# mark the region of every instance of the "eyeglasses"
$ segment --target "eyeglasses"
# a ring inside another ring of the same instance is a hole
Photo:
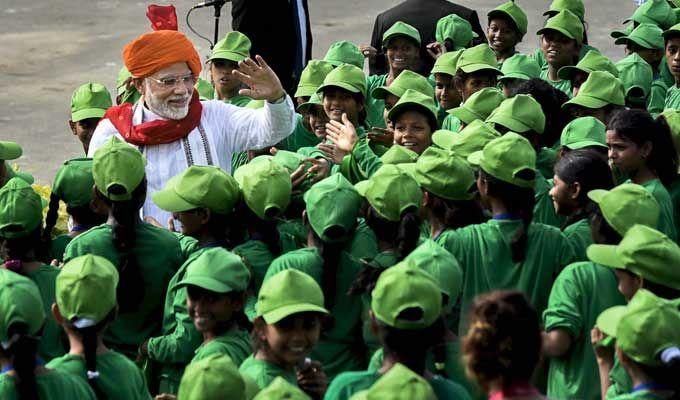
[[[167,88],[171,88],[176,86],[180,83],[185,86],[194,86],[197,80],[193,74],[189,74],[181,77],[166,77],[161,79],[157,79],[152,77],[146,77],[154,81],[161,86]]]

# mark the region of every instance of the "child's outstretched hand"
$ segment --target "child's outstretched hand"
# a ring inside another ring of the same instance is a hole
[[[598,364],[602,364],[610,366],[613,365],[614,351],[612,347],[602,346],[601,347],[600,342],[608,336],[596,327],[591,330],[591,342]]]
[[[359,139],[354,126],[345,113],[342,114],[342,123],[332,120],[326,124],[327,138],[331,140],[336,145],[337,149],[349,154]]]
[[[298,384],[301,390],[302,390],[314,399],[323,399],[325,393],[328,386],[328,379],[324,371],[320,362],[312,360],[302,368],[297,370],[296,373]]]

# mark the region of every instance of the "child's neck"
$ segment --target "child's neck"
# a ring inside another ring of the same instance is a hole
[[[501,52],[496,52],[496,58],[498,62],[503,62],[508,58],[512,57],[515,53],[515,47],[511,47],[511,48],[505,50]]]
[[[217,238],[206,229],[201,229],[200,231],[193,235],[192,236],[198,241],[199,247],[200,247],[219,242],[219,239]]]
[[[217,91],[218,100],[227,101],[228,101],[235,97],[239,95],[239,92],[240,88],[237,88],[233,90],[226,93],[224,93]]]
[[[288,364],[279,357],[275,356],[268,348],[262,348],[264,349],[257,350],[254,356],[255,359],[267,362],[268,363],[276,365],[288,371],[294,371],[295,365]]]
[[[399,70],[390,68],[386,79],[385,86],[389,86],[399,75],[403,70]]]
[[[232,321],[228,321],[230,322],[224,324],[224,326],[218,328],[210,331],[202,332],[204,343],[206,343],[237,329],[237,325]]]
[[[492,215],[509,214],[510,210],[503,202],[497,199],[493,198],[489,198],[490,207],[492,212]]]
[[[631,182],[641,185],[651,180],[659,178],[652,170],[645,166],[641,168],[633,174],[631,176]]]
[[[558,75],[558,72],[561,67],[568,65],[573,65],[571,64],[567,63],[563,65],[558,65],[548,64],[548,78],[552,81],[559,81],[561,80]]]
[[[68,333],[69,345],[70,348],[69,355],[84,356],[85,350],[82,341],[74,334]],[[102,335],[98,333],[97,340],[97,345],[96,354],[100,355],[110,350],[104,344]]]
[[[446,229],[446,225],[438,218],[432,217],[429,218],[430,226],[430,236],[433,240],[437,237]]]

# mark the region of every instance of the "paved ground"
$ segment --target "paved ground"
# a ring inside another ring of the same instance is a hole
[[[70,134],[67,124],[71,92],[80,84],[89,81],[101,82],[114,92],[116,74],[121,66],[120,52],[125,43],[150,28],[145,15],[146,5],[161,1],[106,0],[41,0],[30,2],[23,0],[0,0],[0,120],[0,140],[15,140],[24,146],[24,156],[18,161],[21,167],[33,173],[40,182],[49,182],[62,160],[81,155],[81,147]],[[322,57],[329,44],[336,40],[345,39],[361,44],[369,42],[375,15],[400,2],[396,0],[309,0],[314,38],[314,56]],[[622,49],[615,46],[607,33],[621,26],[621,21],[634,12],[633,0],[586,0],[589,42],[615,60],[622,58]],[[519,4],[529,13],[530,27],[520,49],[525,52],[533,51],[539,41],[531,33],[540,28],[545,19],[541,15],[549,3],[544,0],[518,0]],[[191,24],[207,36],[212,36],[212,7],[192,12]],[[486,26],[486,12],[501,0],[465,0],[458,3],[476,9],[482,17],[482,27]],[[181,31],[188,32],[183,16],[195,1],[177,0],[172,2],[177,7]],[[230,26],[230,5],[223,9],[221,32],[226,32]],[[202,56],[208,53],[208,43],[189,33]]]

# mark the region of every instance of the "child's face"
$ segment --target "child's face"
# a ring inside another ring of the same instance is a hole
[[[626,43],[625,51],[626,55],[636,53],[654,68],[656,68],[663,55],[663,54],[660,50],[644,48],[630,41]]]
[[[461,100],[460,93],[456,90],[453,77],[451,75],[440,73],[435,73],[435,96],[441,107],[446,110],[460,106]]]
[[[606,118],[607,114],[604,108],[600,108],[592,109],[594,108],[583,107],[579,105],[571,105],[568,109],[573,118],[577,118],[590,116],[595,118],[602,122],[603,124],[606,123]]]
[[[496,75],[492,73],[481,71],[468,74],[466,78],[462,83],[462,87],[457,88],[462,95],[462,100],[463,102],[468,99],[471,95],[484,88],[489,87],[496,87]]]
[[[579,54],[580,47],[575,40],[569,38],[560,32],[553,30],[549,30],[541,36],[541,49],[548,64],[554,68],[558,68],[567,65],[573,65]]]
[[[511,22],[503,18],[496,18],[489,21],[489,25],[486,34],[489,45],[497,54],[502,54],[512,50],[519,41],[518,33]]]
[[[319,313],[297,313],[283,319],[275,324],[266,324],[263,328],[263,335],[268,345],[268,349],[272,356],[276,358],[278,362],[288,367],[292,367],[298,364],[302,361],[309,355],[316,345],[319,339],[321,328],[321,323]]]
[[[670,71],[676,79],[676,84],[680,79],[680,37],[672,38],[666,41],[665,50],[665,55],[667,60],[667,64]]]
[[[507,78],[500,81],[499,84],[502,90],[504,95],[506,98],[510,98],[514,89],[515,88],[524,82],[526,82],[522,79],[512,78]]]
[[[407,111],[398,116],[394,124],[394,143],[420,154],[432,144],[432,131],[428,122],[428,118],[423,113],[416,111]]]
[[[233,70],[238,69],[238,64],[233,61],[222,59],[215,59],[210,62],[210,70],[212,83],[218,93],[223,97],[230,97],[236,95],[233,93],[240,88],[241,84],[240,80],[235,77],[232,73]]]
[[[342,123],[342,114],[346,113],[349,120],[355,124],[358,123],[358,118],[359,112],[365,105],[358,103],[352,93],[344,89],[333,87],[331,87],[323,91],[323,107],[329,119]]]
[[[556,213],[560,215],[568,215],[572,213],[574,209],[578,204],[576,200],[578,194],[575,185],[564,182],[558,175],[554,175],[554,184],[549,193],[553,203]]]
[[[328,117],[322,106],[316,105],[311,107],[308,115],[309,119],[310,128],[317,138],[321,139],[322,141],[326,139],[326,125],[329,121]]]
[[[97,125],[101,118],[88,118],[75,122],[69,120],[69,125],[74,135],[78,137],[79,141],[81,142],[86,153],[87,153],[91,139],[93,133]]]
[[[206,215],[203,209],[195,209],[186,211],[173,213],[173,219],[178,220],[182,225],[182,234],[187,236],[196,237],[207,222],[209,218],[206,218]]]
[[[202,333],[215,332],[219,327],[224,325],[232,320],[233,313],[239,311],[243,305],[241,301],[233,301],[232,297],[227,293],[219,293],[207,290],[196,286],[191,285],[187,287],[187,306],[189,314],[197,330]]]
[[[626,270],[614,269],[614,272],[617,278],[618,282],[618,288],[619,292],[623,295],[628,302],[642,286],[642,281],[640,277],[631,273]]]
[[[403,37],[398,37],[389,41],[389,44],[386,48],[386,55],[390,69],[397,71],[401,71],[407,69],[412,70],[416,68],[419,60],[420,50],[414,41]]]
[[[626,175],[632,175],[645,165],[645,158],[649,155],[646,148],[642,148],[635,143],[619,135],[613,130],[607,130],[606,135],[606,141],[609,149],[608,156],[613,170],[614,168]]]

